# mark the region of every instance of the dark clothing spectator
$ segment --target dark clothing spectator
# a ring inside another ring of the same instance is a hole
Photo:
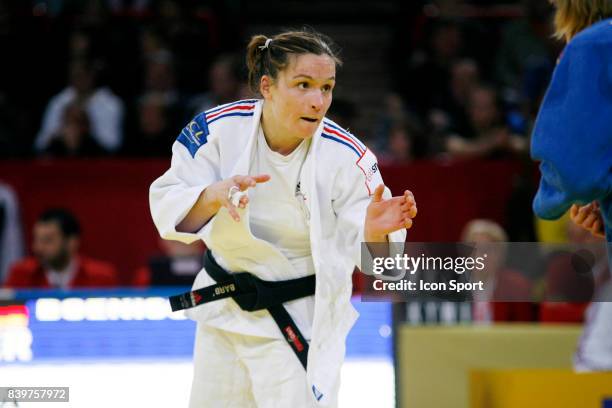
[[[90,134],[90,123],[88,115],[84,108],[77,101],[65,107],[60,129],[51,137],[49,145],[43,150],[42,155],[56,157],[91,157],[103,155],[107,152],[98,144]]]

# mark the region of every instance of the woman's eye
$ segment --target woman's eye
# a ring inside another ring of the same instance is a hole
[[[322,88],[324,92],[328,92],[332,90],[332,86],[330,85],[324,85],[326,86],[322,86],[324,87]]]
[[[298,84],[298,87],[301,89],[307,89],[308,87],[308,83],[304,82],[302,82]]]

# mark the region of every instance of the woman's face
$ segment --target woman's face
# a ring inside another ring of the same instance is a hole
[[[273,80],[267,76],[262,77],[260,89],[271,117],[266,117],[265,121],[272,120],[273,126],[284,132],[288,137],[305,139],[311,137],[326,114],[332,102],[332,93],[335,83],[335,62],[329,55],[302,54],[290,56],[288,66],[277,74],[277,78]]]

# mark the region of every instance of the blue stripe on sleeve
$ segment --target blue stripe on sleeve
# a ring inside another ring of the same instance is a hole
[[[322,133],[321,136],[327,139],[329,139],[335,141],[344,145],[348,147],[353,151],[354,151],[357,156],[360,157],[362,157],[361,156],[357,150],[356,151],[355,147],[344,141],[340,139],[333,136],[329,135],[325,133]]]
[[[340,132],[346,136],[351,138],[353,140],[359,145],[361,149],[365,151],[366,147],[357,137],[353,135],[349,132],[343,129],[337,125],[330,121],[326,120],[325,122],[324,120],[324,124]]]

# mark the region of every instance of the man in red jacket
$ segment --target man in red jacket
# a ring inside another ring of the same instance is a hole
[[[80,228],[78,221],[71,213],[63,209],[49,209],[41,214],[34,226],[33,233],[33,257],[29,257],[13,265],[4,286],[11,288],[59,288],[64,289],[90,287],[110,287],[119,285],[118,275],[116,270],[111,264],[78,255]]]

